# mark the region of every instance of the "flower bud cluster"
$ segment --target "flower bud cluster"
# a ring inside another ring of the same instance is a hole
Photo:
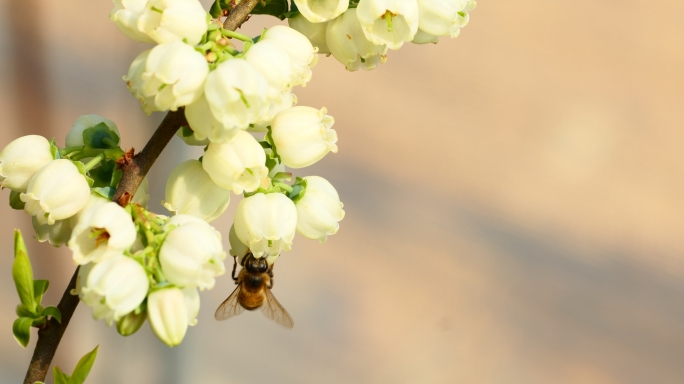
[[[397,50],[406,42],[412,42],[416,44],[437,43],[440,36],[458,37],[461,28],[466,26],[469,20],[469,12],[476,7],[476,0],[360,0],[351,2],[339,0],[293,0],[298,11],[288,19],[290,27],[304,34],[318,50],[319,53],[331,54],[349,70],[354,71],[359,69],[370,70],[387,61],[386,53],[388,49]]]

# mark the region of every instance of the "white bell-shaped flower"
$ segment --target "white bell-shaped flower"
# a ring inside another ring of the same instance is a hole
[[[242,265],[242,261],[250,249],[246,245],[242,243],[235,232],[234,225],[232,225],[229,234],[229,239],[231,247],[229,252],[231,256],[237,257],[237,263]],[[276,261],[279,256],[279,254],[266,257],[266,261],[268,265],[272,265]]]
[[[221,242],[221,234],[202,219],[188,215],[176,215],[168,220],[163,228],[170,231],[160,249],[159,258],[163,273],[169,282],[180,287],[185,287],[189,288],[196,287],[201,290],[214,288],[215,282],[215,277],[225,274],[225,267],[223,261],[226,255]]]
[[[90,209],[110,202],[112,201],[103,197],[97,193],[91,192],[84,207],[77,213],[69,218],[71,228],[76,227],[81,216]]]
[[[87,203],[90,192],[90,188],[85,178],[70,160],[60,159],[51,162],[40,169],[29,182],[26,193],[21,193],[20,198],[25,204],[24,211],[31,216],[35,216],[39,225],[47,224],[52,225],[58,220],[66,219],[78,213]]]
[[[432,35],[420,29],[418,29],[418,30],[412,41],[412,43],[417,44],[429,44],[427,43],[437,44],[439,40],[439,36]]]
[[[369,41],[366,37],[359,22],[356,8],[348,9],[343,15],[329,22],[326,33],[326,39],[328,48],[335,58],[345,66],[348,71],[355,71],[361,68],[365,70],[370,70],[375,69],[378,65],[387,61],[387,45],[376,45]]]
[[[163,342],[170,347],[178,346],[182,341],[187,331],[188,326],[196,324],[196,319],[199,309],[199,295],[196,288],[191,288],[181,289],[173,287],[153,291],[149,294],[147,302],[147,310],[149,322],[152,329],[156,336]]]
[[[123,255],[117,255],[95,264],[85,277],[86,282],[81,286],[79,296],[84,303],[93,308],[93,317],[98,320],[103,319],[110,325],[137,308],[143,301],[147,295],[149,284],[148,276],[143,266],[133,259]]]
[[[319,110],[306,106],[296,106],[280,112],[273,118],[271,125],[272,136],[277,152],[285,166],[292,168],[302,168],[313,164],[321,159],[329,152],[337,153],[337,135],[335,130],[331,129],[334,123],[334,117],[327,115],[326,107]]]
[[[8,188],[17,192],[25,192],[33,176],[42,168],[53,160],[50,143],[45,137],[37,135],[28,135],[16,139],[9,143],[0,153],[0,188]]]
[[[207,14],[202,5],[196,0],[148,0],[144,10],[138,21],[138,29],[144,32],[156,42],[162,44],[185,40],[189,45],[195,45],[199,43],[207,29],[207,22],[206,18]]]
[[[288,19],[288,23],[291,28],[299,32],[308,38],[313,47],[317,48],[319,54],[331,54],[326,42],[326,28],[329,22],[311,22],[301,14]]]
[[[268,169],[265,165],[266,157],[264,150],[252,135],[244,131],[239,131],[229,140],[222,143],[210,143],[203,157],[202,166],[216,184],[222,188],[230,190],[237,194],[255,191],[259,186],[262,179],[268,175]]]
[[[321,243],[326,241],[328,235],[336,234],[339,228],[339,223],[344,217],[345,213],[338,194],[334,187],[324,178],[317,176],[309,176],[303,178],[307,181],[306,190],[302,198],[295,203],[297,210],[297,232],[310,239],[319,240]]]
[[[305,85],[311,78],[312,74],[311,69],[318,61],[317,50],[311,43],[308,38],[301,33],[291,28],[281,25],[276,25],[267,30],[262,36],[262,41],[272,41],[278,44],[289,55],[294,67],[292,85]]]
[[[418,0],[419,16],[419,28],[426,33],[437,36],[449,36],[453,38],[458,36],[460,32],[460,28],[465,26],[468,21],[468,15],[465,11],[469,5],[469,0],[452,0],[448,1],[440,0]]]
[[[208,222],[215,220],[226,210],[230,201],[230,191],[219,187],[202,167],[202,162],[195,160],[188,160],[176,166],[168,178],[165,189],[165,200],[161,204],[173,214],[187,214],[196,216]]]
[[[292,88],[292,81],[295,69],[288,54],[274,41],[260,41],[248,49],[244,56],[245,60],[261,73],[268,83],[268,90],[267,94],[270,102],[278,102],[284,92],[289,92]]]
[[[71,219],[58,220],[53,225],[44,224],[42,225],[38,224],[36,218],[32,217],[32,224],[36,234],[35,238],[40,242],[48,241],[53,247],[60,247],[70,239],[72,231]]]
[[[138,21],[144,10],[149,0],[113,0],[114,7],[111,11],[109,16],[110,20],[114,21],[118,29],[126,36],[134,40],[146,43],[153,43],[154,41],[143,31],[138,28]]]
[[[396,50],[400,48],[404,43],[413,40],[418,28],[419,13],[417,0],[361,0],[358,5],[357,10],[357,15],[367,39],[377,45],[385,44],[391,49]]]
[[[180,107],[190,104],[196,100],[202,95],[205,81],[209,72],[208,64],[203,55],[195,50],[192,46],[179,41],[161,44],[152,49],[146,59],[144,72],[141,74],[142,84],[140,88],[140,92],[144,98],[154,97],[154,107],[159,111],[170,110],[175,111]]]
[[[126,83],[128,91],[140,101],[142,110],[148,115],[159,110],[156,106],[154,96],[145,96],[142,91],[143,83],[142,75],[145,71],[147,60],[151,50],[146,50],[137,56],[130,65],[127,75],[123,76],[123,79]]]
[[[335,18],[347,10],[349,4],[349,0],[293,0],[301,14],[312,23],[318,23],[327,21]]]
[[[255,257],[259,258],[279,255],[283,251],[287,251],[291,249],[297,223],[297,210],[293,202],[286,196],[280,193],[272,193],[268,194],[258,193],[242,200],[238,206],[234,221],[235,232],[238,238],[242,243],[247,245]]]
[[[120,138],[120,135],[116,124],[110,120],[95,114],[91,114],[89,115],[83,115],[78,117],[72,125],[72,127],[66,136],[65,141],[66,147],[84,146],[83,134],[84,131],[101,123],[105,123],[109,129],[115,132]]]
[[[223,125],[220,129],[225,131],[220,133],[228,138],[230,132],[239,129],[245,129],[253,122],[258,120],[266,111],[268,107],[268,84],[263,75],[248,62],[243,59],[236,58],[223,62],[209,74],[204,90],[207,102],[214,118]],[[196,131],[196,137],[201,139],[197,131],[205,131],[205,127],[194,124],[191,120],[193,116],[187,114],[191,128]],[[213,142],[220,141],[221,136],[207,131],[205,135]],[[204,113],[206,107],[201,107],[200,111]]]
[[[121,254],[125,251],[130,249],[136,239],[137,233],[131,217],[124,208],[113,202],[109,202],[94,207],[81,214],[78,222],[74,228],[68,244],[73,253],[74,263],[81,265],[93,262],[98,262]]]
[[[292,107],[297,104],[297,97],[292,93],[283,93],[281,96],[280,101],[276,103],[271,103],[269,106],[268,112],[262,116],[262,118],[247,129],[247,131],[254,132],[267,132],[271,124],[273,117],[279,112]]]

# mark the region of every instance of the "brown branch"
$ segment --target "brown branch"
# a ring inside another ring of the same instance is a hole
[[[224,22],[223,27],[226,29],[233,30],[233,31],[240,27],[247,19],[252,10],[255,8],[259,1],[260,0],[242,0],[239,4],[230,11],[227,17]]]
[[[55,318],[51,318],[44,328],[38,330],[38,339],[28,370],[27,374],[24,380],[24,384],[32,384],[38,381],[44,381],[58,345],[79,302],[79,297],[76,295],[71,295],[70,291],[75,288],[79,269],[78,266],[68,285],[57,307],[61,314],[61,325]]]
[[[143,179],[168,143],[180,128],[188,124],[184,114],[184,107],[168,113],[141,152],[129,161],[123,161],[123,175],[115,193],[113,200],[124,206],[129,202],[134,195]],[[58,305],[62,319],[61,325],[52,317],[44,328],[38,331],[38,340],[23,384],[32,384],[38,381],[44,381],[55,353],[68,324],[79,302],[78,296],[70,294],[75,287],[79,269],[77,268]],[[224,29],[236,30],[247,18],[259,0],[244,0],[232,10],[224,22]]]

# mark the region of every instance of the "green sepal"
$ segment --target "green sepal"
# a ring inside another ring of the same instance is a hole
[[[15,256],[12,268],[12,274],[20,300],[25,309],[35,314],[37,304],[35,301],[33,274],[31,266],[21,232],[19,230],[15,230],[14,243],[14,250]]]
[[[270,179],[275,180],[283,180],[290,181],[292,178],[292,173],[290,172],[278,172]]]
[[[33,319],[28,317],[18,317],[14,322],[12,327],[12,331],[15,339],[25,349],[30,339],[30,329],[33,323]]]
[[[108,149],[117,148],[120,141],[119,135],[108,127],[104,122],[98,124],[83,131],[83,138],[86,151],[89,149]]]
[[[92,191],[105,198],[112,200],[114,195],[116,191],[116,189],[109,186],[105,186],[107,187],[100,187],[92,188]]]
[[[293,190],[286,195],[295,203],[297,202],[302,198],[303,198],[306,191],[307,181],[301,177],[297,177],[295,182],[292,186]]]
[[[50,316],[54,318],[61,324],[61,313],[57,307],[52,306],[48,306],[43,309],[41,313],[42,316]]]
[[[53,370],[53,378],[54,384],[68,384],[70,379],[69,375],[68,375],[63,372],[62,372],[60,368],[54,365]]]
[[[278,163],[278,162],[276,159],[272,158],[269,156],[266,157],[265,166],[268,168],[269,172],[273,170],[274,168]]]
[[[226,9],[230,10],[232,9],[231,5],[231,1],[229,0],[218,0],[219,2],[219,4],[222,9]]]
[[[21,192],[15,191],[11,191],[9,195],[9,204],[12,209],[19,210],[23,210],[25,205],[25,204],[20,198]]]
[[[114,160],[105,160],[101,162],[101,166],[98,166],[92,169],[88,172],[89,176],[93,179],[93,183],[92,188],[96,188],[101,187],[110,186],[115,169],[116,164]]]
[[[260,144],[262,148],[267,149],[271,149],[272,147],[271,143],[270,143],[267,141],[259,141],[259,145]]]
[[[215,0],[211,6],[210,9],[209,14],[214,18],[218,18],[222,16],[223,12],[218,0]]]
[[[94,180],[90,177],[88,175],[85,169],[85,164],[79,161],[72,161],[72,162],[77,168],[79,172],[80,173],[84,176],[90,188],[91,187],[92,187],[94,183]]]
[[[49,281],[47,280],[34,280],[33,282],[35,303],[39,305],[42,301],[43,296],[48,289],[49,287]]]
[[[353,8],[357,8],[360,1],[361,0],[349,0],[349,4],[348,8],[350,9]]]
[[[189,137],[193,135],[194,133],[192,129],[191,130],[189,126],[185,126],[181,127],[181,135],[184,137]]]
[[[99,346],[96,346],[94,350],[88,353],[81,358],[77,364],[71,376],[68,380],[67,384],[83,384],[85,381],[96,359]]]
[[[269,15],[274,16],[282,20],[286,18],[285,14],[288,13],[288,0],[261,0],[252,11],[251,14],[256,14]]]
[[[59,150],[54,139],[54,138],[49,141],[50,146],[50,150],[54,160],[60,159],[61,157]]]
[[[105,154],[105,158],[107,159],[116,161],[117,160],[124,156],[125,152],[120,148],[119,147],[115,147],[115,148],[106,149],[102,152]]]

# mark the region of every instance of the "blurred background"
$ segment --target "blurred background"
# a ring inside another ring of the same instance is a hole
[[[684,383],[684,89],[684,1],[666,0],[648,6],[636,1],[560,1],[502,0],[480,3],[459,38],[425,46],[408,45],[390,53],[388,62],[375,71],[349,73],[335,59],[322,57],[307,88],[295,89],[302,106],[326,107],[335,118],[340,151],[305,171],[328,178],[338,189],[347,210],[339,233],[322,245],[300,237],[278,263],[274,293],[295,319],[295,328],[288,332],[254,312],[221,323],[213,321],[214,310],[235,286],[228,275],[220,278],[214,290],[203,293],[199,325],[190,329],[183,344],[170,350],[155,338],[148,326],[124,339],[80,304],[53,361],[69,373],[81,356],[99,344],[101,349],[88,383],[616,383]],[[0,1],[0,148],[20,135],[39,134],[56,138],[60,146],[73,121],[81,114],[96,113],[118,122],[124,147],[141,149],[163,116],[146,117],[121,80],[133,58],[147,47],[124,37],[108,19],[110,1],[74,0],[57,4],[44,0]],[[28,350],[17,345],[10,331],[18,301],[10,275],[13,226],[32,234],[29,217],[0,203],[0,383],[17,383],[22,381],[37,337],[34,330]],[[30,252],[36,275],[52,282],[44,302],[56,304],[74,269],[68,250],[30,241]],[[151,170],[151,208],[161,213],[165,179],[175,165],[200,153],[175,138]],[[242,30],[254,36],[277,19],[255,16]],[[213,223],[224,235],[224,245],[238,199],[234,198],[229,211]]]

